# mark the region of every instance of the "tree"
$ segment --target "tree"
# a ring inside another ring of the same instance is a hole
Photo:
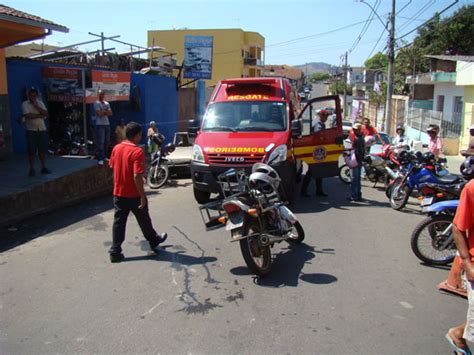
[[[364,64],[367,69],[371,69],[376,70],[381,69],[388,68],[388,59],[387,55],[380,52],[378,52],[370,58],[366,60]]]
[[[330,78],[330,74],[326,72],[317,72],[310,75],[309,80],[312,83],[328,80]]]
[[[331,94],[343,94],[344,92],[344,88],[346,87],[347,89],[347,93],[348,95],[352,95],[352,87],[348,86],[347,87],[346,84],[343,80],[339,80],[335,82],[334,82],[330,85],[328,89]]]

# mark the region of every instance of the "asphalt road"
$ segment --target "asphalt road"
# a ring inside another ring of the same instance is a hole
[[[292,207],[306,230],[306,243],[296,247],[283,243],[273,248],[274,262],[271,276],[258,280],[248,273],[237,245],[229,242],[229,235],[222,230],[208,232],[204,230],[189,180],[174,181],[172,186],[150,194],[149,199],[153,219],[159,231],[167,231],[170,236],[165,249],[158,257],[148,256],[147,248],[134,219],[129,220],[124,250],[127,260],[120,264],[110,264],[106,250],[110,244],[112,216],[111,199],[107,197],[28,221],[15,232],[2,231],[0,262],[0,354],[42,353],[185,353],[364,354],[449,354],[450,349],[444,337],[447,328],[460,322],[465,318],[466,301],[455,297],[440,294],[435,286],[447,276],[447,270],[421,266],[409,248],[409,235],[421,218],[414,204],[406,213],[391,210],[382,192],[365,184],[363,192],[369,203],[351,204],[346,201],[348,187],[334,178],[324,180],[329,199],[299,198]]]

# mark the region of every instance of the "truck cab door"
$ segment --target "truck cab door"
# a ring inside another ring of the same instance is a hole
[[[298,116],[302,123],[302,136],[293,139],[293,152],[296,159],[306,162],[313,176],[321,178],[327,177],[338,176],[339,172],[339,159],[344,149],[343,143],[342,116],[340,100],[338,95],[327,96],[310,99]],[[326,119],[322,117],[327,115]]]

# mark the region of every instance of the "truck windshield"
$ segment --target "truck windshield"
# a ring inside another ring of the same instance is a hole
[[[241,131],[286,131],[288,122],[286,104],[282,102],[264,101],[266,102],[256,101],[242,101],[240,102],[220,102],[209,105],[206,115],[205,115],[202,129],[205,131],[230,131],[234,132]]]

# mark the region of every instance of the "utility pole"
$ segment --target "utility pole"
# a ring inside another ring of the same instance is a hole
[[[389,50],[388,57],[389,62],[388,75],[387,96],[386,100],[385,115],[385,125],[381,128],[390,134],[392,113],[392,104],[393,82],[394,62],[395,54],[394,52],[395,42],[394,38],[395,34],[395,16],[396,0],[392,0],[392,9],[390,17],[390,25],[388,49]]]
[[[346,117],[347,113],[347,78],[348,58],[348,52],[346,51],[344,55],[344,66],[343,70],[344,76],[344,98],[343,113],[342,118]]]

